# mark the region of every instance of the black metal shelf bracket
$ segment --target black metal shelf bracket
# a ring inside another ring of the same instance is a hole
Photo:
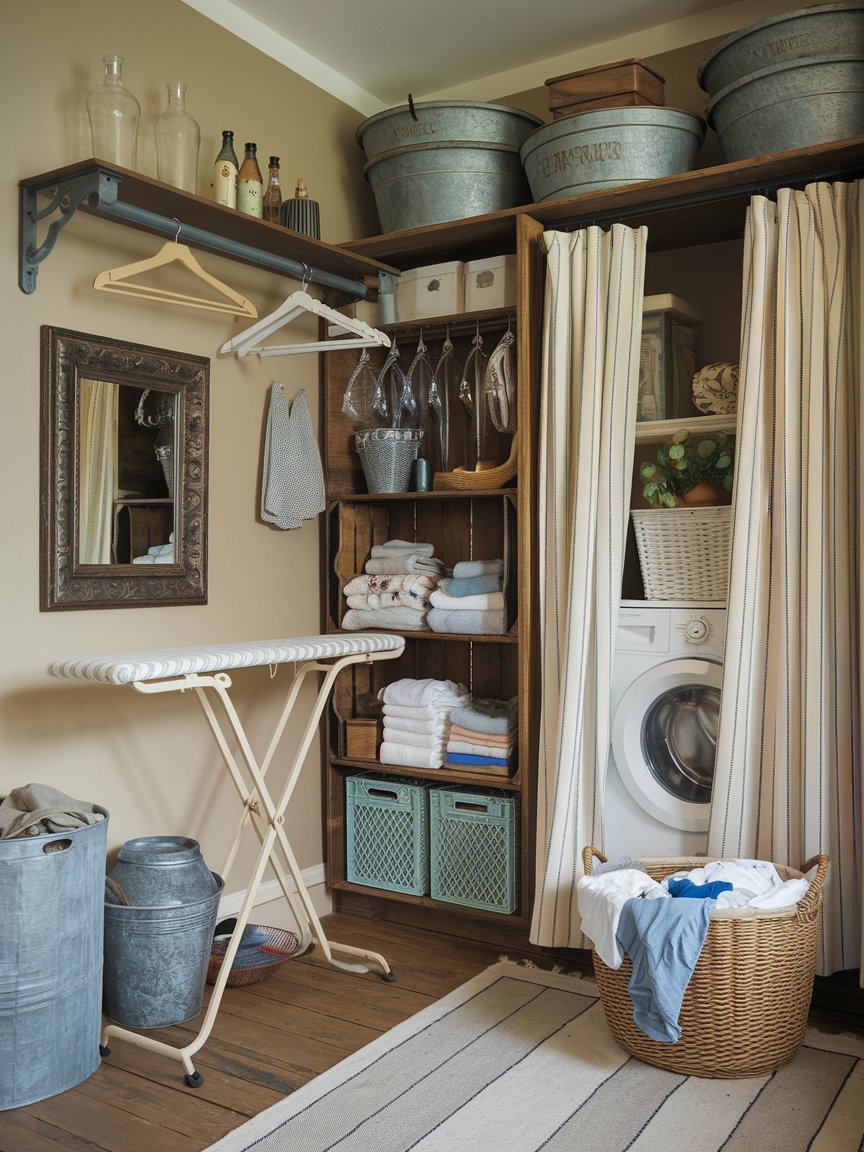
[[[98,169],[43,186],[20,187],[19,286],[27,295],[35,292],[38,267],[52,250],[60,232],[83,204],[107,217],[152,231],[214,253],[249,263],[279,274],[332,289],[360,299],[374,298],[374,291],[358,280],[351,280],[333,273],[232,240],[224,236],[182,223],[177,218],[163,216],[121,201],[118,190],[123,177],[113,171]],[[59,211],[59,217],[53,220],[41,245],[37,241],[37,224]],[[37,199],[45,193],[52,193],[50,201],[40,212]]]

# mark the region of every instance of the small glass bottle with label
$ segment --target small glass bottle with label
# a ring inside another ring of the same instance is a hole
[[[263,182],[261,172],[257,160],[257,145],[253,142],[245,143],[245,153],[243,161],[238,172],[237,185],[237,201],[236,206],[238,210],[253,217],[262,218],[263,214]]]
[[[282,201],[279,165],[279,157],[272,155],[269,159],[269,170],[267,186],[263,198],[263,220],[279,225]]]
[[[214,167],[213,196],[215,202],[233,208],[237,207],[237,181],[239,165],[233,144],[233,131],[223,130],[222,135],[222,147],[216,159]]]

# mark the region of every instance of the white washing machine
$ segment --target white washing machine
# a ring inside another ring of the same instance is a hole
[[[672,607],[654,603],[624,602],[620,609],[611,687],[611,753],[605,789],[605,855],[611,859],[623,855],[696,855],[706,851],[718,727],[726,609],[694,605]]]

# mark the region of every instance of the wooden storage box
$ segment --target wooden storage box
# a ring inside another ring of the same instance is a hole
[[[345,752],[348,759],[376,760],[381,736],[381,726],[378,720],[372,719],[347,719],[345,723]]]
[[[646,105],[663,106],[665,102],[665,78],[644,64],[641,59],[632,58],[549,79],[545,82],[549,93],[549,107],[554,119],[597,108],[642,106]]]

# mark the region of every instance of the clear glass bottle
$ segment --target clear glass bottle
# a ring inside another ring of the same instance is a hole
[[[214,202],[236,208],[237,202],[237,179],[239,166],[233,143],[233,131],[223,130],[222,135],[222,147],[216,159],[214,167]]]
[[[257,145],[251,142],[245,144],[245,156],[238,173],[237,188],[237,210],[258,218],[263,218],[263,182],[261,172],[257,160]]]
[[[157,119],[155,127],[157,162],[157,176],[160,181],[193,193],[197,191],[197,173],[200,142],[200,128],[193,116],[187,111],[185,103],[186,85],[180,81],[167,84],[168,106]]]
[[[130,169],[135,169],[137,162],[137,144],[140,109],[139,101],[125,86],[122,79],[123,57],[116,55],[105,55],[103,59],[105,74],[101,83],[89,92],[86,103],[90,122],[94,157]]]
[[[263,196],[263,219],[271,223],[279,224],[280,220],[282,199],[279,166],[279,157],[272,155],[269,159],[269,172],[267,186]]]

